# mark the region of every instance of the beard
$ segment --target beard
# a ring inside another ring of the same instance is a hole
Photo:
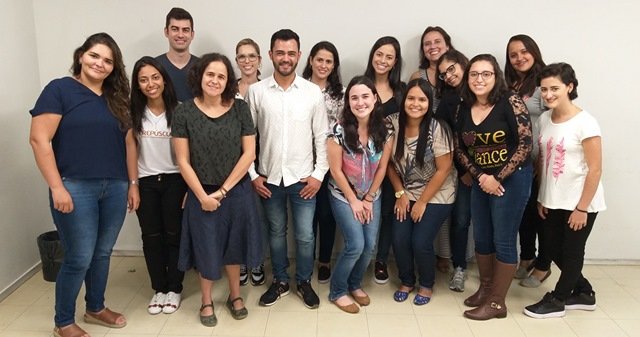
[[[295,72],[298,63],[286,62],[279,62],[275,68],[275,71],[282,76],[288,76]],[[291,66],[286,70],[284,69],[286,64]]]

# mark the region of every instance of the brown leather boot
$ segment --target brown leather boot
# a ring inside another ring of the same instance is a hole
[[[507,315],[507,308],[505,304],[505,298],[514,276],[517,266],[516,264],[506,264],[496,260],[494,267],[494,276],[493,276],[491,293],[484,303],[478,307],[464,312],[464,317],[474,320],[486,320],[494,318],[505,318]]]
[[[476,253],[475,256],[478,267],[479,273],[480,285],[478,289],[474,294],[467,298],[464,302],[465,305],[471,307],[476,307],[481,305],[491,292],[493,273],[493,266],[495,259],[495,254],[484,255]]]

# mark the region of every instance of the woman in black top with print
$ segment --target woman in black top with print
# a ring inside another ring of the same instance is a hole
[[[464,312],[465,317],[476,320],[506,317],[507,311],[504,300],[515,272],[517,260],[517,233],[524,208],[530,193],[532,169],[529,157],[532,144],[530,119],[525,105],[519,96],[508,92],[503,75],[494,57],[488,54],[480,54],[471,60],[464,74],[461,95],[463,102],[458,115],[455,141],[457,158],[474,179],[471,194],[471,212],[474,225],[474,238],[481,283],[477,292],[465,300],[465,305],[478,307]]]

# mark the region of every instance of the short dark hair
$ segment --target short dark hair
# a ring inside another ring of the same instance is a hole
[[[536,86],[537,77],[542,68],[545,66],[540,50],[537,44],[529,35],[520,34],[511,37],[507,43],[506,52],[505,70],[504,71],[506,81],[509,88],[514,90],[522,97],[527,96],[531,96],[535,90]],[[512,67],[509,56],[509,45],[516,41],[522,42],[525,48],[532,56],[534,60],[534,63],[530,70],[521,78],[517,71]],[[519,90],[515,90],[515,86],[519,86]]]
[[[194,30],[194,26],[193,19],[190,13],[182,8],[178,7],[175,7],[170,10],[166,16],[165,29],[169,29],[169,24],[171,19],[178,20],[189,20],[190,22],[192,32]]]
[[[578,81],[576,77],[575,72],[571,65],[562,62],[548,65],[543,68],[540,73],[537,80],[537,85],[540,86],[541,79],[552,77],[557,77],[566,85],[573,84],[573,90],[569,94],[569,99],[572,100],[576,99],[578,96],[577,88],[578,86]]]
[[[500,68],[494,56],[489,54],[479,54],[472,58],[466,68],[463,78],[461,93],[461,97],[465,103],[469,106],[473,105],[477,100],[475,94],[470,90],[468,82],[469,76],[469,68],[475,63],[481,61],[487,61],[492,65],[495,78],[495,84],[488,96],[488,103],[493,104],[497,103],[508,91],[502,70]]]
[[[320,50],[326,50],[332,54],[334,63],[334,67],[327,79],[328,84],[327,91],[332,98],[337,99],[342,99],[343,93],[343,86],[341,82],[340,67],[340,61],[337,49],[334,44],[328,41],[322,41],[315,44],[312,48],[309,54],[306,65],[303,72],[302,77],[308,80],[311,80],[312,74],[311,59],[315,57]]]
[[[218,53],[209,53],[201,56],[197,63],[193,65],[189,71],[188,83],[195,98],[196,97],[203,97],[202,83],[202,79],[205,71],[211,62],[222,62],[225,66],[227,73],[227,82],[221,96],[223,104],[231,104],[238,90],[238,85],[232,65],[229,59],[225,55]]]
[[[282,41],[294,40],[296,41],[298,48],[298,52],[300,49],[300,39],[297,33],[296,33],[290,29],[281,29],[273,34],[271,38],[270,45],[270,50],[272,50],[275,44],[276,39],[277,40],[284,40]]]
[[[428,26],[423,33],[420,39],[419,43],[420,69],[426,69],[430,66],[430,61],[426,57],[422,44],[425,36],[431,32],[436,32],[440,33],[443,37],[446,45],[450,50],[455,49],[451,42],[451,37],[442,27],[438,26]]]

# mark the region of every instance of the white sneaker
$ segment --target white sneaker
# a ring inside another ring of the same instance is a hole
[[[159,292],[155,294],[154,295],[149,303],[148,308],[149,315],[150,314],[154,315],[158,314],[163,311],[163,307],[165,303],[167,295],[163,293]]]
[[[181,293],[169,292],[166,296],[166,298],[162,310],[165,314],[169,314],[173,313],[179,308],[181,300]]]

